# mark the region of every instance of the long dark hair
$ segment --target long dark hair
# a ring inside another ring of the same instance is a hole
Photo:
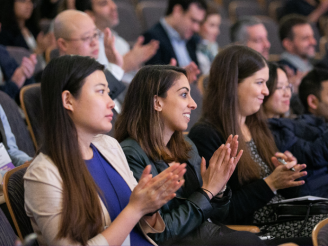
[[[264,97],[263,106],[267,101],[274,93],[277,87],[278,79],[278,69],[280,69],[286,73],[285,69],[280,65],[274,62],[268,62],[269,74],[269,78],[267,82],[267,86],[269,91],[269,95]]]
[[[98,70],[103,70],[104,66],[100,64],[93,59],[88,57],[76,56],[70,56],[66,55],[52,60],[45,69],[42,76],[41,90],[43,111],[44,144],[41,151],[50,157],[58,169],[63,181],[63,204],[62,219],[57,237],[59,238],[68,237],[86,246],[87,241],[102,231],[102,218],[101,207],[97,191],[98,189],[86,166],[79,148],[77,130],[67,111],[63,106],[62,99],[62,92],[67,90],[76,98],[78,98],[86,77]]]
[[[238,175],[240,184],[245,183],[260,177],[260,171],[259,167],[252,158],[242,134],[239,123],[238,114],[238,84],[243,82],[243,80],[251,76],[256,72],[267,66],[267,62],[263,56],[257,52],[245,46],[233,45],[226,48],[217,55],[212,64],[209,77],[209,83],[206,89],[204,98],[202,119],[209,123],[220,132],[226,140],[230,134],[239,134],[239,148],[245,151],[238,165]],[[273,169],[274,168],[271,162],[271,156],[275,154],[276,148],[272,135],[266,123],[263,111],[259,109],[258,113],[246,117],[246,124],[257,147],[260,157]]]
[[[264,97],[263,103],[261,107],[263,107],[263,111],[267,114],[265,105],[268,100],[274,93],[277,87],[278,81],[278,69],[282,69],[281,70],[286,73],[285,69],[280,65],[274,62],[268,62],[269,74],[269,78],[267,82],[267,86],[269,91],[269,95]]]
[[[15,35],[19,35],[21,31],[17,21],[14,9],[15,0],[2,0],[0,12],[1,17],[0,22],[1,20],[1,28],[4,29],[9,30]],[[39,22],[38,4],[37,6],[38,1],[36,0],[32,0],[36,7],[33,11],[31,16],[29,20],[26,21],[25,25],[34,36],[36,37],[40,30],[38,20]]]
[[[177,79],[182,76],[186,76],[186,70],[177,67],[161,65],[155,66],[146,66],[139,70],[130,85],[123,104],[123,109],[116,122],[115,127],[115,138],[120,142],[129,137],[133,138],[137,141],[148,156],[155,161],[161,159],[168,163],[174,161],[184,162],[189,158],[188,153],[192,147],[185,141],[182,132],[174,132],[167,146],[164,145],[164,141],[162,136],[164,127],[159,112],[154,109],[154,96],[165,98],[168,91]],[[166,150],[166,147],[169,149],[170,153]]]

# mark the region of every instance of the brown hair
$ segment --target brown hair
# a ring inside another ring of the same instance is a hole
[[[164,65],[157,65],[155,66],[146,66],[139,70],[130,85],[123,104],[123,109],[116,122],[115,127],[115,138],[120,142],[129,137],[137,141],[148,156],[153,160],[163,160],[168,163],[174,161],[183,162],[189,159],[188,153],[192,148],[185,140],[182,132],[174,132],[166,147],[164,144],[163,135],[163,130],[164,126],[159,113],[154,107],[154,96],[165,98],[167,92],[177,80],[182,76],[186,76],[186,70],[177,67]],[[169,154],[166,148],[171,152]]]
[[[208,3],[208,5],[205,18],[202,20],[201,24],[204,24],[209,16],[214,15],[219,15],[220,17],[220,10],[217,6],[217,5],[212,3]]]
[[[102,214],[100,202],[97,191],[99,191],[94,181],[87,168],[79,147],[77,130],[67,111],[63,106],[62,99],[62,92],[68,90],[75,98],[79,97],[85,78],[95,71],[104,69],[104,67],[93,59],[88,57],[76,56],[64,56],[54,59],[48,64],[44,71],[42,76],[41,89],[43,112],[44,144],[42,148],[42,152],[49,156],[56,166],[63,181],[62,220],[60,225],[58,225],[59,230],[57,238],[62,238],[67,237],[86,246],[88,240],[102,231]]]
[[[245,46],[233,45],[226,48],[217,55],[213,62],[210,72],[209,79],[209,83],[206,89],[203,104],[203,119],[215,127],[222,135],[226,140],[230,134],[239,134],[239,149],[245,150],[238,164],[238,177],[241,184],[260,178],[260,170],[258,164],[251,158],[251,154],[243,137],[238,120],[238,84],[243,82],[247,78],[253,75],[254,73],[267,66],[265,58],[260,54],[252,49]],[[246,117],[246,124],[257,147],[260,156],[270,167],[273,171],[273,166],[270,159],[277,149],[271,133],[266,123],[262,110],[257,111],[259,112]]]

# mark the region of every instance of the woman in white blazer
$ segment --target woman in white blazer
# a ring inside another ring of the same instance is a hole
[[[138,185],[129,168],[126,159],[120,146],[116,140],[106,135],[101,135],[110,131],[112,127],[111,121],[113,116],[114,103],[108,95],[108,85],[103,71],[104,67],[91,58],[78,56],[64,56],[55,59],[49,63],[43,74],[41,87],[44,127],[44,139],[42,147],[39,153],[28,168],[24,177],[25,193],[25,207],[27,214],[31,219],[32,225],[38,236],[39,245],[67,245],[71,244],[92,245],[148,245],[155,244],[146,234],[151,233],[156,233],[164,231],[165,225],[160,215],[154,212],[175,196],[175,191],[180,188],[184,181],[180,181],[185,171],[185,165],[175,165],[162,175],[151,178],[149,165],[145,170]]]

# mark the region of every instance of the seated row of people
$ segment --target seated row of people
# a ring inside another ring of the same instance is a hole
[[[52,60],[44,72],[41,88],[44,119],[44,144],[39,154],[32,163],[25,174],[25,200],[26,210],[41,244],[91,243],[96,244],[121,244],[125,239],[132,244],[147,243],[171,244],[262,245],[267,243],[251,233],[232,231],[220,222],[253,223],[252,215],[280,194],[274,195],[277,190],[287,197],[293,196],[298,187],[288,191],[284,188],[304,185],[304,181],[295,180],[307,174],[303,170],[305,165],[296,164],[295,158],[289,154],[277,154],[273,139],[260,110],[264,97],[269,94],[265,84],[269,76],[266,60],[258,53],[244,46],[233,46],[223,51],[215,58],[211,72],[209,86],[206,93],[211,96],[204,108],[204,120],[209,122],[210,137],[205,133],[197,136],[195,127],[189,134],[195,144],[181,133],[187,128],[191,112],[197,107],[190,95],[190,87],[184,69],[168,66],[148,66],[141,69],[130,84],[116,127],[116,136],[122,147],[112,138],[101,134],[111,130],[114,104],[108,95],[108,86],[100,65],[91,58],[76,56],[63,56]],[[224,123],[216,122],[212,125],[210,119],[218,117],[216,112],[223,114]],[[230,127],[226,132],[222,127],[221,136],[214,140],[218,134],[216,126]],[[278,164],[276,157],[282,157],[288,162],[286,166]],[[217,92],[224,101],[219,105]],[[206,141],[211,144],[207,146],[198,144]],[[272,148],[268,150],[264,147],[269,142]],[[288,237],[297,237],[292,233],[286,233]],[[159,209],[159,213],[147,214]],[[140,228],[135,226],[140,219]],[[295,172],[290,171],[291,166],[295,168]],[[290,238],[284,241],[298,241]],[[213,223],[206,222],[209,217]]]
[[[297,197],[299,186],[303,185],[304,181],[298,179],[306,175],[306,171],[301,171],[307,166],[303,164],[296,164],[295,158],[286,153],[289,163],[285,166],[278,163],[277,158],[284,154],[279,153],[267,123],[261,107],[264,99],[269,93],[266,83],[269,78],[269,69],[266,61],[260,54],[245,46],[232,46],[221,51],[213,62],[210,73],[209,81],[204,98],[201,121],[192,127],[189,136],[196,145],[200,155],[208,162],[214,152],[225,140],[231,134],[237,134],[240,147],[244,152],[234,172],[228,182],[233,194],[227,223],[264,224],[274,219],[274,213],[268,204],[287,198]],[[268,226],[267,228],[271,236],[296,237],[298,224],[294,222],[287,222]],[[311,228],[308,232],[303,231],[304,235],[311,236]],[[294,165],[295,172],[288,170]]]
[[[306,113],[294,119],[282,117],[289,112],[292,89],[292,85],[288,83],[287,76],[282,67],[270,62],[269,66],[270,74],[267,84],[269,91],[269,96],[265,97],[263,105],[264,112],[269,119],[268,122],[276,144],[279,151],[283,152],[287,150],[293,153],[299,162],[308,164],[307,169],[308,175],[303,178],[306,182],[305,187],[300,190],[300,195],[313,195],[323,197],[327,197],[328,195],[326,175],[328,171],[328,164],[326,156],[328,135],[326,120],[327,120],[326,91],[325,87],[328,80],[328,71],[316,68],[309,72],[303,79],[299,88],[299,96]]]
[[[120,80],[130,82],[137,70],[144,64],[176,64],[181,67],[188,66],[187,72],[193,75],[188,77],[194,81],[199,72],[198,66],[203,74],[207,74],[211,64],[218,50],[216,39],[219,34],[220,16],[217,9],[203,0],[169,1],[166,15],[160,22],[138,39],[135,46],[131,49],[126,41],[115,32],[107,30],[119,25],[119,18],[116,4],[111,0],[103,2],[86,0],[76,2],[76,9],[86,12],[94,20],[96,28],[100,30],[98,38],[99,42],[99,61],[106,66]],[[312,27],[306,19],[299,16],[292,16],[281,22],[279,34],[284,51],[280,60],[287,66],[288,76],[295,88],[294,93],[297,93],[298,85],[301,79],[311,68],[310,60],[315,54],[316,41]],[[258,51],[268,60],[270,45],[266,28],[261,21],[255,17],[247,17],[239,20],[231,27],[231,42],[246,45]],[[10,14],[17,17],[13,23],[7,21],[3,23],[3,30],[0,34],[0,43],[7,45],[20,45],[12,42],[19,39],[17,34],[13,40],[1,41],[6,38],[6,33],[11,32],[10,25],[19,26],[22,30],[16,32],[23,36],[24,23],[31,17],[31,13],[34,2],[30,0],[20,1],[6,0],[6,10],[10,5],[11,10],[6,11],[5,20],[10,19],[6,14],[20,10],[19,6],[23,4],[28,6],[25,19],[18,13]],[[70,33],[66,33],[65,40],[79,46],[77,38],[71,37]],[[22,23],[20,26],[16,23]]]

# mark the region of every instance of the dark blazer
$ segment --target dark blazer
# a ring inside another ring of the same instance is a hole
[[[225,222],[227,224],[252,224],[253,218],[253,213],[267,204],[275,195],[263,179],[253,181],[245,185],[240,185],[238,177],[238,164],[237,166],[228,183],[228,184],[232,191],[232,196],[230,204],[229,213]],[[213,154],[221,145],[226,143],[226,141],[220,133],[210,124],[204,121],[201,121],[194,125],[188,135],[197,147],[199,154],[205,158],[207,163],[208,163]],[[278,190],[284,197],[289,198],[295,197],[298,190],[288,188],[290,189]]]
[[[0,44],[6,46],[14,46],[26,48],[28,50],[30,50],[21,32],[17,33],[19,34],[14,34],[9,28],[3,27],[0,33]]]
[[[160,64],[165,65],[170,63],[171,58],[175,58],[177,61],[177,58],[172,45],[168,36],[164,28],[160,22],[159,22],[145,33],[143,35],[145,39],[144,44],[148,43],[152,40],[157,40],[160,42],[159,49],[158,49],[156,54],[149,60],[145,63],[148,65]],[[190,57],[198,66],[198,59],[197,61],[196,51],[198,40],[197,36],[194,35],[187,43],[186,46]],[[179,64],[176,65],[179,66]]]
[[[274,137],[278,149],[282,152],[289,150],[297,158],[298,162],[307,164],[306,170],[308,174],[303,178],[305,181],[305,185],[303,185],[301,190],[305,193],[300,195],[311,195],[323,197],[328,197],[328,181],[327,177],[328,173],[328,128],[324,119],[310,115],[302,115],[295,119],[282,118],[280,119],[269,119],[269,125]],[[306,194],[304,190],[307,186],[307,194]]]
[[[225,196],[221,198],[213,198],[210,202],[209,199],[200,188],[202,185],[202,179],[200,173],[200,167],[201,159],[194,144],[188,139],[187,139],[192,145],[192,149],[190,153],[190,158],[186,163],[193,170],[197,177],[199,183],[192,185],[199,187],[198,189],[185,191],[181,188],[175,193],[178,195],[162,207],[159,211],[166,225],[166,227],[163,233],[149,234],[150,237],[159,244],[169,244],[168,241],[174,244],[174,240],[178,240],[186,236],[197,228],[210,217],[217,222],[225,220],[223,219],[228,215],[229,201],[231,194],[228,189],[225,193]],[[169,167],[164,161],[157,161],[155,162],[149,159],[146,154],[140,146],[135,140],[129,138],[120,143],[126,157],[131,170],[132,170],[135,178],[139,180],[145,167],[150,164],[153,177]],[[185,194],[189,192],[189,196]]]
[[[4,46],[0,45],[0,67],[4,77],[5,82],[4,85],[0,85],[0,89],[10,96],[11,98],[16,99],[16,102],[19,102],[19,96],[20,88],[18,88],[16,84],[12,81],[11,82],[11,78],[15,71],[18,67],[18,65],[15,60],[11,57]],[[31,78],[26,80],[24,84],[25,85],[35,83],[33,77]]]

